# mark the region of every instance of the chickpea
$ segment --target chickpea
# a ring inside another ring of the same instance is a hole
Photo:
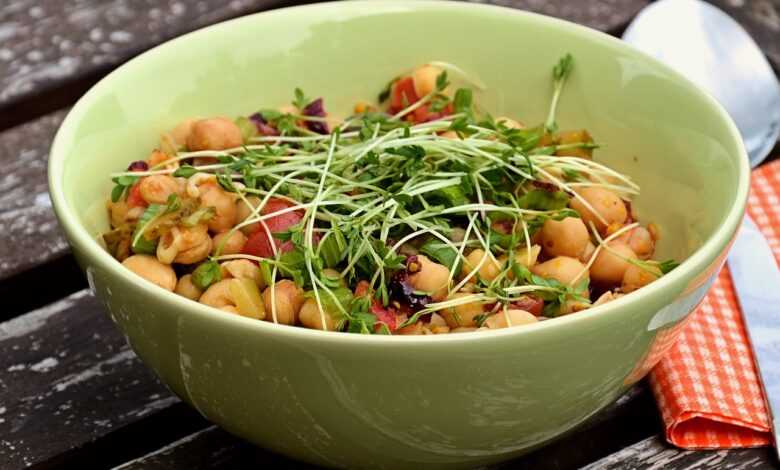
[[[293,325],[298,322],[298,314],[304,302],[303,290],[297,286],[293,281],[286,279],[276,282],[275,286],[270,286],[265,289],[262,295],[265,307],[267,321],[275,321],[282,324]],[[273,292],[274,301],[272,304],[272,293]],[[275,320],[274,317],[274,304],[275,306]]]
[[[240,128],[230,119],[222,117],[203,119],[194,122],[191,126],[190,133],[187,137],[187,146],[190,151],[209,150],[223,150],[238,147],[243,144],[243,137]]]
[[[432,327],[438,327],[436,326],[446,327],[447,323],[445,319],[440,315],[436,313],[432,313],[431,316],[429,324]]]
[[[563,131],[558,134],[558,143],[561,145],[577,143],[590,143],[594,142],[587,130],[581,129],[583,130],[577,130]],[[555,155],[564,156],[570,156],[591,159],[593,150],[588,148],[569,148],[556,151]]]
[[[431,293],[432,298],[437,301],[446,298],[448,287],[448,281],[450,272],[447,267],[432,261],[424,255],[418,255],[417,258],[419,265],[419,269],[409,277],[409,282],[411,286],[418,290]]]
[[[526,311],[517,309],[510,309],[505,312],[501,311],[489,317],[484,323],[491,329],[498,329],[510,327],[520,326],[537,322],[538,320],[534,315]]]
[[[559,256],[542,263],[538,264],[530,269],[533,273],[544,278],[551,278],[556,280],[569,286],[584,269],[586,272],[575,281],[579,282],[588,278],[589,273],[585,270],[585,265],[578,260],[574,258],[563,256]]]
[[[440,137],[453,140],[460,140],[460,137],[457,132],[453,131],[447,131],[440,134],[439,135]]]
[[[250,208],[245,201],[240,199],[236,203],[236,222],[242,222],[249,217],[254,209],[260,204],[261,200],[259,197],[251,196],[246,198],[252,207]],[[261,228],[261,224],[258,222],[243,227],[240,229],[245,235],[249,235]]]
[[[484,313],[483,305],[478,302],[471,302],[444,309],[440,313],[450,328],[467,327],[471,327],[476,326],[475,317]],[[471,295],[466,293],[455,293],[449,298],[453,300]]]
[[[595,245],[591,242],[589,240],[585,248],[579,257],[579,260],[583,262],[583,263],[587,263],[590,259],[595,251],[596,248]]]
[[[236,307],[233,297],[230,291],[230,283],[233,279],[223,279],[209,286],[203,294],[199,297],[199,302],[216,308],[222,309],[225,307]],[[238,313],[237,310],[233,313]]]
[[[545,222],[542,228],[542,243],[546,253],[550,256],[566,256],[576,258],[580,256],[586,248],[590,240],[588,231],[582,219],[574,217],[567,217],[562,220],[557,221],[550,219]]]
[[[223,278],[242,278],[251,279],[261,288],[265,288],[265,281],[261,274],[260,268],[255,264],[249,260],[245,259],[240,259],[223,262],[220,266],[220,268]]]
[[[474,326],[475,327],[459,327],[450,329],[450,333],[461,333],[474,332],[478,330],[478,328]]]
[[[240,315],[240,313],[237,307],[232,305],[225,305],[227,306],[219,307],[219,310],[238,315]]]
[[[261,320],[266,316],[263,303],[256,285],[252,281],[244,279],[224,279],[212,285],[200,296],[200,302],[218,309],[243,316],[249,318]]]
[[[631,264],[627,259],[636,259],[636,256],[629,246],[624,243],[612,241],[606,246],[610,249],[602,248],[597,255],[590,269],[590,273],[593,280],[600,283],[609,284],[620,284],[626,271]]]
[[[107,205],[108,207],[110,217],[110,221],[112,228],[117,228],[129,222],[132,222],[137,219],[137,211],[133,211],[127,204],[126,201],[119,200],[121,201],[113,202],[109,201]]]
[[[192,131],[193,124],[196,122],[196,119],[189,118],[182,121],[178,124],[169,132],[170,136],[174,139],[175,143],[180,146],[185,146]]]
[[[173,291],[175,289],[177,282],[176,274],[171,266],[160,262],[155,257],[148,255],[133,255],[124,260],[122,264],[133,272],[147,280],[169,291]]]
[[[188,274],[181,277],[177,283],[175,289],[175,293],[187,298],[197,301],[204,292],[192,282],[192,275]]]
[[[506,117],[499,117],[495,119],[495,123],[501,123],[506,127],[512,129],[524,129],[525,127],[523,124],[513,119]]]
[[[654,253],[655,247],[655,242],[649,230],[640,226],[632,230],[629,237],[628,242],[629,247],[632,249],[639,259],[644,260],[651,258]]]
[[[236,231],[232,232],[228,230],[219,233],[213,237],[213,247],[212,254],[216,254],[216,251],[221,248],[221,254],[237,254],[241,252],[248,238],[240,231]]]
[[[622,200],[613,192],[606,189],[595,187],[589,187],[581,190],[577,193],[606,221],[606,225],[578,199],[574,197],[571,201],[570,206],[580,214],[585,225],[589,227],[592,222],[600,233],[604,233],[609,225],[613,223],[624,224],[628,216],[627,210]]]
[[[212,248],[212,240],[208,234],[208,230],[206,224],[199,224],[192,227],[177,226],[167,232],[161,237],[157,247],[156,253],[158,260],[164,263],[171,263],[192,264],[201,261],[207,257]]]
[[[600,296],[591,306],[594,307],[602,305],[617,299],[623,296],[623,294],[616,294],[611,291],[607,291]]]
[[[413,324],[397,330],[395,334],[404,335],[420,335],[424,334],[424,327],[423,322],[419,321]]]
[[[172,157],[168,154],[156,149],[155,148],[147,159],[147,162],[150,168],[150,169],[167,161]],[[178,167],[177,162],[173,162],[165,167],[172,167],[170,168]]]
[[[414,69],[412,76],[415,92],[419,98],[421,98],[436,90],[436,84],[438,76],[443,72],[440,68],[427,64]]]
[[[622,279],[621,288],[624,293],[630,293],[654,281],[662,276],[661,270],[657,266],[651,265],[642,268],[632,264],[626,269]]]
[[[147,203],[154,204],[165,204],[171,194],[177,194],[180,190],[180,186],[174,178],[168,175],[153,175],[142,178],[139,183],[139,191],[141,196]]]
[[[205,207],[215,207],[215,216],[208,221],[208,225],[209,229],[215,232],[219,232],[227,230],[231,228],[236,224],[237,212],[234,195],[225,191],[215,183],[207,183],[200,187],[200,197],[201,205]]]
[[[486,252],[481,249],[474,249],[467,255],[460,274],[464,277],[473,271],[482,262],[478,272],[479,277],[484,281],[489,282],[496,278],[501,273],[501,264],[491,256],[486,256]],[[475,282],[476,280],[473,276],[470,281]]]
[[[336,327],[336,323],[330,313],[325,311],[323,316],[315,298],[308,298],[303,304],[298,314],[300,322],[306,328],[330,331],[334,331]],[[325,328],[322,327],[322,319],[324,315],[325,321]]]

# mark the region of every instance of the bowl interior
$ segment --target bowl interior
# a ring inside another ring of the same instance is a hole
[[[159,134],[188,116],[247,115],[261,108],[278,106],[291,101],[293,87],[300,87],[310,96],[324,96],[327,110],[345,117],[357,99],[373,100],[388,79],[415,65],[434,60],[449,61],[482,80],[488,88],[476,95],[479,103],[494,115],[508,115],[530,124],[545,120],[551,93],[551,69],[561,55],[569,51],[575,57],[575,68],[561,99],[558,118],[561,128],[587,128],[603,148],[596,151],[596,159],[634,178],[643,189],[634,206],[644,222],[656,221],[663,233],[658,256],[684,259],[717,230],[736,198],[740,162],[730,130],[708,102],[680,78],[613,41],[568,24],[531,15],[490,8],[479,9],[480,22],[471,10],[461,5],[414,4],[402,2],[370,2],[335,8],[310,9],[275,22],[283,13],[246,18],[189,35],[130,62],[90,92],[69,121],[71,132],[62,184],[66,199],[82,225],[93,237],[108,227],[104,204],[111,185],[107,174],[124,169],[130,160],[143,159],[157,143]]]
[[[55,196],[64,195],[63,217],[81,239],[94,238],[108,227],[105,203],[112,184],[107,174],[125,169],[129,161],[145,158],[158,142],[159,134],[187,117],[221,115],[236,116],[288,103],[296,86],[312,97],[323,96],[328,111],[345,117],[356,100],[373,100],[388,80],[415,65],[434,60],[447,61],[480,78],[488,87],[475,95],[478,102],[494,116],[507,115],[532,125],[545,120],[551,94],[551,69],[563,53],[572,52],[576,65],[561,98],[558,116],[560,128],[586,128],[603,147],[595,152],[597,160],[633,177],[643,189],[634,206],[643,222],[656,222],[663,233],[657,256],[684,259],[714,235],[738,203],[745,186],[745,162],[734,128],[719,108],[691,84],[658,63],[608,37],[565,22],[504,9],[443,2],[345,2],[247,17],[193,33],[142,55],[110,75],[87,94],[73,110],[59,134],[53,152],[52,180]]]

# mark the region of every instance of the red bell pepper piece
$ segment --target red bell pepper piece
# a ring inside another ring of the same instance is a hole
[[[145,201],[141,195],[140,190],[140,180],[132,185],[128,191],[127,200],[127,205],[130,207],[146,207],[149,205],[147,201]]]

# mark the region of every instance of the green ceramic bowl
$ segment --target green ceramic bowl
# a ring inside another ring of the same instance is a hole
[[[715,101],[673,71],[615,39],[575,24],[502,8],[461,3],[414,1],[333,2],[258,14],[199,30],[149,51],[110,74],[83,97],[68,115],[54,141],[50,163],[51,193],[57,215],[96,294],[138,354],[176,394],[218,425],[259,445],[298,459],[333,466],[470,466],[512,458],[561,434],[600,410],[646,374],[670,344],[688,314],[701,299],[719,269],[744,211],[750,171],[737,129]],[[108,174],[143,156],[155,145],[160,132],[189,116],[249,114],[259,108],[289,102],[293,86],[300,86],[313,96],[325,96],[328,108],[345,113],[357,98],[372,98],[390,77],[411,66],[433,60],[446,60],[480,76],[490,88],[477,98],[495,115],[510,115],[529,123],[544,120],[551,89],[550,68],[567,51],[574,55],[577,66],[563,94],[558,117],[562,127],[586,127],[605,147],[597,152],[597,159],[635,178],[644,190],[634,205],[644,220],[661,225],[660,256],[686,260],[676,270],[648,287],[610,304],[536,325],[487,333],[420,337],[372,337],[323,332],[276,325],[221,313],[158,288],[122,268],[95,240],[108,227],[104,204],[111,186]]]

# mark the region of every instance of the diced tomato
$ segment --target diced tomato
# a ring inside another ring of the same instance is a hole
[[[260,223],[257,230],[250,235],[242,251],[245,254],[261,257],[269,258],[274,256],[274,252],[266,230]],[[297,210],[288,212],[263,220],[272,234],[282,232],[299,223],[304,215],[304,210]],[[278,198],[270,198],[261,211],[261,215],[270,215],[294,206],[294,203]],[[290,240],[283,242],[274,237],[273,241],[278,251],[283,252],[291,251],[294,247]]]
[[[271,232],[274,233],[282,232],[286,230],[300,222],[304,214],[304,210],[295,210],[297,211],[286,212],[277,216],[265,220],[265,222]],[[295,204],[286,200],[278,198],[270,198],[261,211],[262,215],[270,215],[294,206]]]
[[[397,113],[420,99],[417,95],[414,86],[414,82],[411,76],[399,80],[394,84],[392,92],[390,111],[392,113]]]
[[[272,258],[274,255],[274,251],[268,236],[264,229],[261,228],[249,236],[242,250],[242,253],[265,258]]]
[[[354,291],[354,296],[357,297],[361,297],[369,294],[370,285],[368,281],[362,280],[357,283],[357,284]]]
[[[414,121],[418,123],[426,122],[431,114],[429,111],[429,107],[427,104],[420,107],[413,111],[414,117]]]
[[[510,308],[515,309],[523,310],[528,312],[536,316],[541,315],[544,305],[544,301],[543,300],[533,296],[524,296],[519,300],[510,304]]]
[[[392,309],[386,308],[381,304],[378,300],[374,299],[371,306],[370,311],[372,313],[377,317],[378,322],[384,323],[388,328],[391,332],[396,330],[397,326],[396,321],[396,317]],[[377,329],[380,327],[377,325]]]
[[[129,207],[147,207],[149,204],[145,201],[141,195],[140,190],[140,181],[131,186],[128,192],[127,199],[127,203]]]

